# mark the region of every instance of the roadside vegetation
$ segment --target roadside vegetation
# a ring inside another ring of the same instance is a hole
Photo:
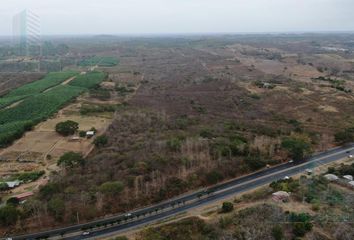
[[[204,218],[192,217],[157,227],[150,227],[136,234],[135,239],[140,240],[164,239],[168,240],[203,239],[270,239],[278,240],[287,239],[332,239],[351,240],[354,233],[352,222],[354,218],[354,212],[351,206],[354,204],[354,189],[342,189],[341,185],[328,182],[321,176],[303,176],[299,179],[291,179],[274,182],[268,187],[264,187],[235,199],[234,203],[224,202],[218,211],[212,211],[202,214]],[[271,199],[271,192],[280,191],[291,191],[290,198],[280,202],[275,201]],[[351,167],[342,165],[334,170],[344,174],[343,170]]]

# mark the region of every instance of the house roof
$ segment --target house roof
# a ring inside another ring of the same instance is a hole
[[[7,184],[9,188],[13,188],[20,185],[20,181],[10,181],[5,183]]]
[[[279,191],[272,194],[274,196],[288,197],[291,195],[287,192],[283,191]]]
[[[349,181],[353,181],[353,176],[351,175],[347,175],[343,176],[343,178],[349,180]]]
[[[27,192],[14,196],[15,198],[20,199],[26,198],[34,195],[33,192]]]
[[[96,133],[93,131],[88,131],[87,130],[86,135],[94,135]]]
[[[325,178],[330,181],[338,180],[339,179],[336,175],[332,174],[328,174],[324,175]]]

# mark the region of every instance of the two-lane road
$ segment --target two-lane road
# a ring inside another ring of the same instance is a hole
[[[47,237],[57,237],[63,239],[97,239],[134,228],[136,228],[183,213],[188,210],[218,201],[230,196],[247,191],[285,177],[286,176],[292,176],[305,171],[308,168],[312,168],[317,166],[335,161],[348,157],[349,153],[354,151],[354,145],[335,148],[328,151],[317,154],[310,158],[305,162],[298,164],[288,163],[280,165],[232,180],[212,187],[209,195],[203,190],[201,190],[165,201],[165,202],[131,212],[128,217],[127,215],[119,215],[95,221],[85,224],[75,225],[59,229],[52,230],[40,233],[30,234],[21,236],[13,237],[13,239],[38,239]],[[89,236],[81,236],[82,228],[94,228]],[[102,226],[101,229],[95,229],[98,225]]]

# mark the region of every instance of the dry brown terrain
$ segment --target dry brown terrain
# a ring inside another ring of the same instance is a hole
[[[24,164],[12,161],[16,168],[41,168],[48,165],[45,156],[54,156],[49,162],[54,165],[57,158],[67,151],[77,151],[88,154],[84,165],[66,169],[53,168],[49,183],[31,200],[42,203],[40,210],[22,221],[29,228],[23,229],[19,226],[17,231],[28,231],[73,223],[79,215],[82,222],[110,214],[121,212],[163,200],[194,189],[207,186],[257,170],[266,166],[288,161],[293,155],[282,143],[288,138],[304,142],[308,147],[304,156],[313,152],[325,150],[338,144],[333,137],[336,133],[353,126],[354,117],[354,74],[353,49],[350,44],[354,36],[305,36],[236,36],[172,39],[168,38],[122,40],[118,39],[102,40],[100,47],[96,45],[89,47],[75,43],[70,46],[74,54],[93,54],[101,56],[114,56],[120,60],[119,66],[108,68],[96,68],[108,73],[108,79],[101,87],[110,98],[104,100],[85,95],[64,109],[55,117],[37,126],[34,130],[3,152],[11,156],[23,149],[31,149],[33,155],[45,157],[39,161]],[[68,119],[79,121],[81,130],[93,126],[106,135],[108,143],[92,150],[91,139],[75,144],[53,133],[55,123]],[[79,113],[83,106],[95,105],[101,107],[121,103],[114,112],[94,112],[81,117]],[[63,207],[60,218],[47,211],[50,199],[60,199]],[[325,48],[334,45],[339,45],[349,51],[332,51]],[[34,218],[41,219],[40,224],[31,223]],[[111,191],[106,189],[106,185],[117,187]],[[56,192],[49,192],[52,187]]]

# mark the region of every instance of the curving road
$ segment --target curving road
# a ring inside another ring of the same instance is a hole
[[[302,172],[309,168],[313,168],[319,165],[325,164],[339,160],[348,157],[349,152],[354,152],[354,143],[343,147],[339,147],[314,155],[305,161],[296,164],[292,163],[287,163],[253,173],[212,187],[206,190],[201,190],[174,198],[161,203],[137,210],[125,215],[119,215],[98,220],[84,224],[76,225],[47,231],[39,233],[30,234],[12,237],[13,240],[32,239],[43,239],[47,238],[56,239],[97,239],[134,228],[136,228],[180,214],[188,210],[218,201],[227,197],[250,190],[283,178],[286,176],[292,176]],[[89,229],[91,233],[85,236],[82,236],[83,229]]]

